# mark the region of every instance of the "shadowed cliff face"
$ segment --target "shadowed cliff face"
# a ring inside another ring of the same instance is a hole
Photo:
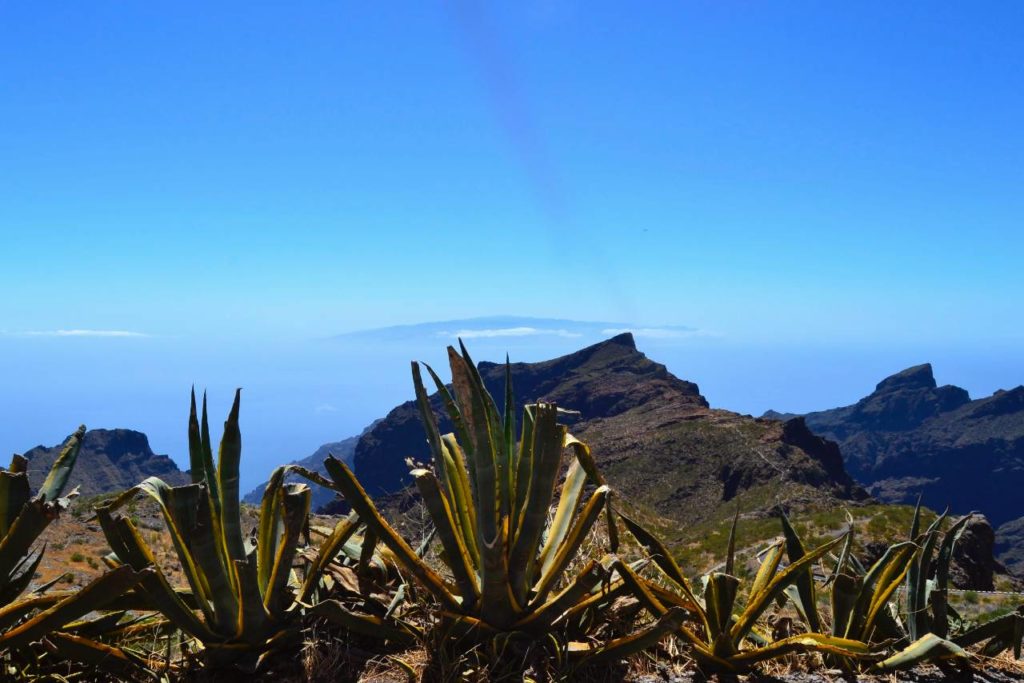
[[[76,464],[70,478],[67,491],[78,486],[81,495],[87,496],[120,491],[135,485],[150,476],[157,476],[172,485],[186,484],[191,482],[190,476],[180,470],[169,456],[155,454],[150,448],[147,436],[140,432],[124,429],[95,429],[86,432]],[[63,448],[61,444],[51,447],[37,446],[24,454],[29,461],[28,470],[29,480],[34,491],[38,488]]]
[[[649,512],[683,523],[705,520],[737,498],[748,513],[782,502],[796,506],[867,497],[846,474],[837,447],[811,433],[800,419],[785,423],[758,419],[710,408],[695,384],[681,380],[637,350],[632,335],[624,334],[558,359],[532,364],[518,363],[510,366],[516,397],[524,402],[549,401],[580,414],[569,422],[570,431],[588,443],[613,489]],[[380,496],[398,491],[410,482],[406,458],[428,463],[429,453],[415,403],[409,402],[397,407],[360,439],[353,460],[361,481],[371,495]],[[504,395],[504,365],[484,362],[478,365],[487,387],[496,398]],[[443,432],[450,429],[435,395],[432,401]]]
[[[936,510],[950,506],[956,514],[980,509],[999,530],[996,538],[999,557],[1019,572],[1024,566],[1024,535],[1010,522],[1024,514],[1021,492],[1024,488],[1024,385],[972,401],[965,390],[954,386],[937,386],[929,364],[912,367],[881,381],[874,392],[854,405],[806,414],[806,421],[813,431],[839,443],[848,471],[882,502],[912,503],[921,492],[924,504]]]
[[[882,501],[910,503],[922,492],[924,504],[937,510],[949,505],[957,514],[981,509],[996,526],[1021,515],[1020,491],[1024,481],[1024,387],[998,392],[989,397],[971,401],[966,391],[956,386],[937,386],[929,364],[911,367],[880,382],[873,393],[853,405],[805,415],[811,430],[839,443],[848,471]]]

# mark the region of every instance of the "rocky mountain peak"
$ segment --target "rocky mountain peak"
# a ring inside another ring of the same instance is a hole
[[[181,471],[169,456],[154,453],[145,433],[128,429],[94,429],[86,431],[75,467],[70,478],[68,490],[78,485],[81,495],[89,496],[123,490],[137,484],[148,476],[158,476],[171,485],[185,484],[190,482],[188,475]],[[63,448],[64,443],[50,447],[38,446],[23,454],[29,460],[28,469],[29,480],[34,489],[40,485]]]
[[[888,392],[897,390],[918,389],[935,389],[937,385],[934,377],[931,363],[923,363],[903,370],[884,379],[876,385],[875,393]]]

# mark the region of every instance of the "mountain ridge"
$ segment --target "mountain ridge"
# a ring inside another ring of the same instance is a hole
[[[837,447],[811,433],[801,419],[788,422],[758,419],[710,407],[696,384],[676,377],[638,350],[633,334],[625,333],[557,358],[537,363],[510,364],[518,415],[524,401],[549,401],[580,414],[574,419],[567,415],[570,432],[591,446],[594,456],[611,485],[629,501],[635,501],[649,513],[685,524],[733,509],[737,498],[746,512],[764,512],[779,503],[802,505],[846,500],[855,503],[868,497],[844,471]],[[410,483],[405,458],[426,462],[430,461],[417,406],[411,400],[392,409],[356,446],[354,462],[361,481],[371,495],[387,497]],[[478,366],[486,387],[495,397],[504,395],[504,364],[481,362]],[[443,430],[450,429],[436,393],[431,402]]]
[[[948,505],[958,514],[980,509],[998,530],[997,545],[1001,557],[1013,569],[1024,570],[1024,523],[1011,524],[1024,513],[1019,494],[1024,484],[1024,386],[997,391],[988,396],[972,399],[967,391],[954,385],[939,386],[935,381],[931,364],[926,363],[905,369],[881,380],[872,393],[851,405],[808,413],[803,417],[814,432],[838,442],[848,471],[882,502],[911,503],[921,493],[924,504],[938,510]],[[779,417],[787,414],[769,411],[766,417]]]

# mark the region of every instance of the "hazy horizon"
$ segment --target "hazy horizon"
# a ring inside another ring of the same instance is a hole
[[[241,422],[244,454],[242,484],[245,491],[264,480],[274,466],[307,456],[322,444],[347,438],[413,395],[408,362],[414,359],[430,362],[447,378],[444,348],[461,332],[475,360],[502,361],[507,351],[513,361],[539,361],[568,353],[610,336],[584,322],[578,329],[544,328],[546,321],[564,325],[565,320],[535,319],[537,333],[523,333],[523,326],[491,328],[478,324],[437,334],[436,325],[415,325],[419,333],[396,335],[387,330],[256,345],[211,347],[199,340],[153,337],[8,337],[0,339],[6,388],[2,405],[7,425],[0,436],[0,448],[19,453],[37,445],[53,446],[83,421],[90,428],[131,428],[147,433],[154,451],[170,455],[184,470],[188,465],[185,427],[190,385],[209,392],[211,427],[217,436],[236,386],[243,387]],[[669,330],[655,326],[635,326],[638,349],[683,379],[696,382],[712,406],[760,416],[766,409],[803,412],[849,404],[869,393],[882,378],[912,365],[931,361],[938,383],[965,387],[976,398],[1024,383],[1024,354],[1015,348],[984,354],[953,348],[804,345],[756,345],[681,329]],[[42,350],[53,360],[43,369],[26,362]]]

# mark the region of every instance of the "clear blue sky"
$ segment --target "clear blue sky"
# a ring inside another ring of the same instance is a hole
[[[346,330],[498,313],[691,326],[714,334],[752,366],[764,347],[797,363],[806,349],[864,349],[893,370],[915,353],[885,349],[953,349],[962,358],[982,358],[1011,384],[1020,383],[998,359],[1021,357],[1024,235],[1024,3],[685,2],[615,3],[529,0],[517,3],[208,3],[6,2],[0,11],[0,339],[8,407],[24,404],[23,392],[72,368],[87,374],[119,357],[139,359],[111,395],[137,383],[161,381],[177,396],[218,368],[225,385],[244,384],[281,349]],[[84,338],[24,334],[71,329],[139,332],[150,337]],[[773,406],[812,409],[815,386],[794,386]],[[768,408],[738,389],[722,400],[747,410]],[[66,428],[32,420],[43,442]],[[851,369],[851,399],[872,382]],[[293,398],[309,388],[284,369]],[[227,360],[241,347],[253,363]],[[948,377],[968,387],[975,377]]]

